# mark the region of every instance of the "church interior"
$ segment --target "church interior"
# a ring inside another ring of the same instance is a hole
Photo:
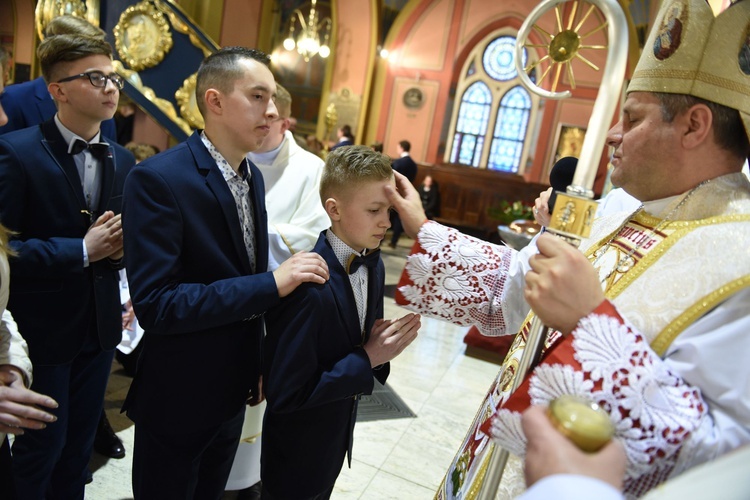
[[[119,116],[127,141],[152,145],[163,151],[183,141],[203,123],[195,101],[195,74],[202,59],[222,46],[256,47],[270,55],[273,75],[293,96],[291,115],[296,119],[295,133],[323,155],[337,140],[337,130],[349,124],[356,144],[382,143],[383,153],[397,158],[399,141],[408,140],[418,168],[415,187],[429,175],[439,187],[441,203],[438,221],[493,243],[517,244],[497,230],[515,223],[512,232],[533,234],[539,228],[530,223],[534,199],[550,186],[550,170],[559,158],[580,155],[600,86],[611,46],[626,44],[625,81],[630,77],[660,2],[648,0],[619,0],[627,22],[627,38],[608,41],[606,17],[588,1],[568,1],[539,19],[536,28],[519,41],[519,29],[538,5],[535,0],[117,0],[4,0],[0,5],[0,43],[12,56],[6,85],[34,79],[41,74],[35,52],[44,24],[59,14],[74,14],[102,28],[114,49],[115,70],[125,78]],[[424,499],[433,497],[509,345],[508,341],[488,341],[467,328],[425,318],[417,341],[393,362],[388,385],[402,407],[356,425],[353,465],[343,468],[332,494],[333,499]],[[104,407],[128,454],[121,461],[94,455],[91,464],[93,482],[86,487],[86,499],[121,500],[132,498],[130,476],[133,424],[120,410],[131,380],[114,361]],[[385,317],[405,314],[393,297],[413,241],[403,236],[396,247],[382,250],[386,269]],[[583,41],[572,54],[553,53],[548,42],[559,27],[579,32]],[[607,148],[594,159],[598,167],[592,191],[599,197],[609,189]],[[570,96],[564,99],[545,99],[525,88],[522,77],[541,87]],[[519,76],[515,60],[522,53],[525,75]],[[244,498],[228,490],[224,499]]]

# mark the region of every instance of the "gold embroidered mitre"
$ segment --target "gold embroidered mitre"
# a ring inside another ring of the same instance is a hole
[[[739,111],[744,123],[746,133],[750,139],[750,0],[741,0],[731,5],[716,17],[706,0],[664,0],[627,90],[686,94],[714,102]]]

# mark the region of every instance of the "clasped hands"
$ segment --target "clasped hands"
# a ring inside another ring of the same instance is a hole
[[[369,338],[364,348],[370,360],[372,368],[390,361],[396,357],[409,345],[416,339],[421,323],[421,315],[410,313],[398,319],[379,319],[374,322]]]
[[[89,262],[96,262],[105,258],[109,258],[117,261],[123,257],[123,235],[121,219],[121,214],[115,215],[113,211],[106,211],[94,222],[88,230],[84,238],[88,255]]]

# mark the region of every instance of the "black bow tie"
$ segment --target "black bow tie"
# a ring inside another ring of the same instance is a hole
[[[88,143],[81,139],[76,139],[70,147],[68,152],[72,155],[78,154],[87,149],[89,150],[94,157],[101,160],[105,157],[109,150],[109,145],[106,143]]]
[[[352,254],[349,258],[347,264],[347,274],[353,274],[362,264],[371,269],[375,268],[380,258],[380,249],[371,252],[363,256],[355,254]]]

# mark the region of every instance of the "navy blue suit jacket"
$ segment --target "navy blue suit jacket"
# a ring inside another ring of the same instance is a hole
[[[196,132],[184,142],[139,164],[126,180],[123,211],[127,271],[132,301],[140,323],[145,330],[144,343],[135,378],[123,407],[137,424],[147,424],[154,432],[183,433],[209,429],[235,416],[243,407],[250,391],[257,391],[260,368],[263,327],[261,314],[280,300],[272,273],[266,272],[268,249],[264,186],[260,171],[250,163],[250,190],[255,216],[255,246],[259,273],[253,274],[247,254],[234,198],[218,167]]]
[[[8,118],[8,123],[0,128],[0,135],[39,124],[52,118],[57,112],[54,102],[47,89],[47,85],[42,76],[30,81],[8,86],[0,97],[0,102]],[[117,136],[114,118],[101,122],[101,133],[112,142],[116,142]]]
[[[40,125],[0,136],[0,222],[17,233],[10,245],[19,255],[10,259],[12,279],[8,307],[12,312],[29,346],[32,361],[36,364],[58,364],[71,361],[81,348],[90,325],[92,311],[96,312],[97,326],[101,347],[106,350],[113,349],[121,339],[121,309],[118,281],[118,264],[106,259],[94,262],[84,269],[82,241],[92,220],[85,212],[87,208],[80,178],[73,157],[67,153],[67,145],[52,119]],[[133,154],[116,144],[110,144],[109,153],[102,163],[103,178],[100,202],[94,217],[108,210],[120,213],[124,181],[134,162]]]
[[[392,168],[396,171],[407,177],[408,180],[412,183],[414,182],[417,172],[417,165],[411,157],[407,155],[394,160],[392,163]]]
[[[329,266],[330,280],[323,285],[307,283],[299,287],[266,314],[267,332],[264,347],[264,386],[268,405],[264,419],[261,461],[261,475],[263,484],[275,498],[307,498],[318,494],[335,483],[346,453],[350,450],[358,397],[363,394],[372,394],[374,377],[384,384],[389,372],[389,363],[373,370],[364,348],[355,299],[348,276],[326,240],[324,230],[313,251],[321,255]],[[383,317],[384,269],[382,260],[369,273],[367,315],[364,328],[368,335],[375,320]]]

